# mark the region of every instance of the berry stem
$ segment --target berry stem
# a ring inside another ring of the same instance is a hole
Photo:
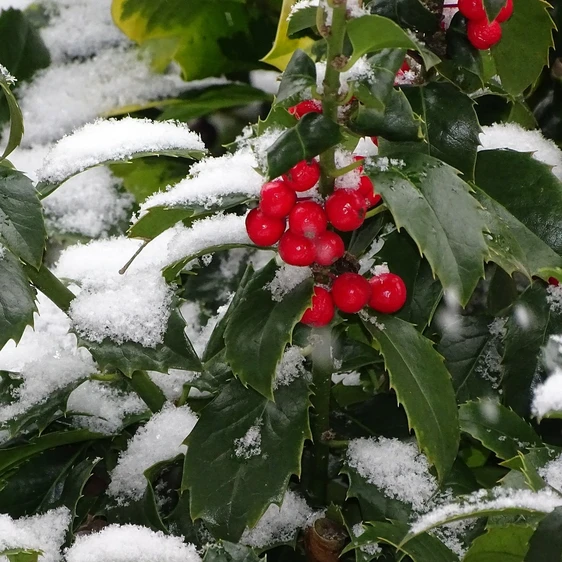
[[[387,207],[383,204],[382,204],[367,212],[365,216],[365,219],[371,218],[387,210]]]
[[[24,267],[25,272],[33,285],[53,302],[57,306],[64,312],[68,313],[71,303],[75,296],[48,268],[43,265],[37,270],[31,266],[26,264]]]
[[[329,447],[327,443],[330,427],[330,407],[331,379],[333,367],[331,351],[331,330],[327,328],[314,330],[312,337],[313,347],[312,353],[314,394],[312,398],[313,411],[311,417],[311,421],[314,444],[314,465],[310,488],[311,493],[320,504],[325,504],[328,475]]]
[[[333,0],[329,3],[332,7],[332,24],[326,37],[327,47],[327,54],[326,71],[323,85],[324,91],[322,97],[323,114],[337,123],[338,113],[340,81],[340,73],[337,62],[342,57],[346,30],[346,18],[347,0]],[[334,188],[334,180],[331,174],[335,168],[335,148],[332,147],[320,155],[320,161],[322,172],[320,184],[320,193],[325,197],[331,194]],[[324,9],[321,5],[318,9],[323,11]]]
[[[362,166],[365,163],[362,161],[356,161],[346,166],[341,168],[337,168],[333,169],[330,175],[334,178],[340,177]]]
[[[153,413],[157,413],[162,409],[166,402],[166,398],[161,389],[153,382],[145,371],[134,371],[131,377],[125,377],[131,387],[144,402]]]

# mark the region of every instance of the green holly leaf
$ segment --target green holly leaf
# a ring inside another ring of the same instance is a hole
[[[130,378],[135,370],[141,371],[150,370],[167,373],[169,369],[178,369],[198,371],[202,371],[202,365],[191,343],[184,332],[186,324],[178,310],[175,306],[170,315],[166,332],[163,339],[163,343],[157,345],[153,348],[147,348],[136,342],[130,342],[116,343],[107,337],[101,342],[95,342],[80,338],[79,343],[88,349],[102,370],[117,369]]]
[[[558,507],[541,520],[531,537],[527,537],[527,548],[524,562],[558,562],[562,557],[562,537],[559,531],[562,527],[562,508]]]
[[[534,234],[547,244],[558,254],[562,254],[562,226],[559,220],[562,209],[562,183],[551,173],[551,167],[533,158],[531,154],[507,150],[488,150],[479,152],[476,167],[476,183],[486,194],[508,210],[512,215]]]
[[[454,391],[450,376],[445,367],[442,358],[433,348],[433,343],[422,335],[409,323],[392,316],[377,315],[375,324],[371,322],[372,317],[363,321],[365,327],[371,334],[385,361],[385,367],[389,374],[391,387],[395,390],[398,401],[405,408],[410,428],[414,430],[420,448],[435,467],[442,481],[453,464],[456,457],[459,440],[458,416]]]
[[[549,49],[553,46],[552,33],[554,25],[548,10],[549,5],[541,0],[515,0],[512,18],[502,24],[502,38],[491,50],[494,64],[503,89],[511,95],[516,96],[520,94],[537,79],[544,67],[548,62]],[[497,5],[503,0],[486,0],[488,13],[493,13]],[[526,48],[520,48],[523,43]]]
[[[353,48],[353,52],[344,70],[350,69],[357,60],[366,54],[391,48],[414,50],[419,52],[427,69],[437,64],[440,60],[436,55],[424,47],[408,34],[398,25],[390,19],[377,15],[367,15],[350,20],[347,25],[347,33]]]
[[[150,207],[144,215],[135,223],[131,227],[128,232],[129,237],[151,240],[180,221],[182,221],[185,226],[189,226],[197,220],[240,205],[248,203],[253,199],[244,194],[230,194],[221,198],[220,204],[206,206],[202,204],[192,203],[187,203],[168,207],[160,206]]]
[[[497,16],[502,8],[505,4],[505,0],[483,0],[483,4],[489,21],[493,21]]]
[[[453,292],[463,306],[467,303],[484,271],[483,265],[487,250],[483,234],[485,223],[477,201],[471,196],[469,186],[459,178],[455,170],[435,158],[420,153],[396,154],[397,160],[378,160],[367,162],[366,171],[392,214],[398,228],[405,228],[429,263],[445,289]]]
[[[314,61],[303,51],[297,48],[283,73],[276,100],[277,104],[292,98],[301,92],[316,86],[316,67]]]
[[[272,401],[250,388],[245,388],[239,381],[233,380],[223,390],[203,411],[197,424],[187,439],[188,449],[185,460],[182,490],[189,489],[191,515],[193,519],[201,518],[216,537],[237,542],[245,529],[255,525],[271,503],[281,504],[291,474],[300,475],[301,456],[305,439],[311,439],[308,414],[310,393],[306,381],[299,379],[289,385],[278,388]],[[236,440],[244,437],[252,427],[259,430],[259,449],[250,449],[237,455]]]
[[[42,551],[36,551],[28,549],[22,550],[16,550],[5,551],[1,553],[6,556],[9,562],[39,562],[39,557],[43,555]]]
[[[415,537],[406,544],[400,545],[408,531],[408,525],[397,521],[387,522],[371,521],[365,527],[365,531],[358,537],[354,537],[349,545],[342,552],[348,552],[355,549],[359,549],[378,544],[389,545],[395,548],[400,552],[410,557],[413,562],[458,562],[458,556],[450,550],[440,541],[436,538],[427,534]]]
[[[339,126],[330,119],[320,114],[310,113],[303,116],[294,127],[284,132],[267,150],[267,177],[271,179],[279,177],[297,163],[303,160],[309,160],[340,142],[341,134]]]
[[[542,373],[543,369],[540,364],[540,355],[541,349],[547,342],[550,335],[562,333],[562,313],[552,311],[547,300],[547,291],[542,283],[533,283],[525,290],[514,304],[506,325],[505,348],[502,363],[504,370],[502,385],[504,392],[504,403],[515,410],[519,415],[528,415],[531,397],[530,391],[537,372]]]
[[[248,385],[267,398],[273,398],[273,384],[277,365],[281,359],[286,345],[290,342],[293,330],[310,304],[312,296],[313,282],[312,278],[305,280],[283,297],[280,301],[274,300],[268,285],[274,278],[277,268],[273,260],[249,280],[238,305],[233,311],[225,333],[226,356],[232,370],[244,385]]]
[[[483,444],[488,449],[492,451],[501,459],[509,459],[515,456],[522,450],[541,445],[542,441],[533,429],[520,417],[516,413],[495,401],[490,399],[485,399],[462,404],[459,408],[459,419],[461,432],[466,433]]]
[[[424,4],[417,0],[378,0],[369,3],[368,7],[372,14],[383,16],[391,19],[402,26],[426,33],[432,34],[438,30],[439,22],[438,16],[430,11]]]
[[[30,179],[16,170],[0,167],[0,236],[1,241],[17,256],[37,269],[41,265],[46,239],[46,233],[41,206],[35,189]]]
[[[367,62],[370,68],[369,78],[360,78],[349,80],[348,85],[353,91],[356,98],[366,106],[380,111],[384,111],[387,100],[392,93],[396,74],[404,61],[405,51],[400,49],[385,49],[368,58]]]
[[[442,160],[451,166],[461,171],[467,179],[473,179],[479,140],[480,127],[474,108],[474,103],[472,99],[449,83],[431,82],[423,86],[408,88],[404,90],[414,112],[421,116],[425,141],[424,145],[424,152]]]
[[[240,544],[236,544],[225,541],[220,541],[218,544],[210,545],[203,559],[203,562],[259,562],[260,559],[253,549]]]
[[[438,352],[444,356],[446,366],[452,377],[453,384],[458,401],[462,402],[488,396],[493,396],[496,392],[489,375],[490,368],[489,361],[490,357],[497,358],[498,367],[501,357],[497,348],[496,339],[492,336],[489,327],[494,318],[486,316],[457,315],[452,323],[448,323],[442,329],[440,342],[437,347]]]
[[[529,540],[533,532],[533,526],[515,525],[510,525],[506,526],[497,526],[489,527],[484,534],[475,539],[466,553],[463,562],[500,562],[522,562],[529,546]],[[542,561],[546,562],[543,558]]]
[[[384,111],[360,104],[350,116],[348,125],[352,131],[363,136],[379,136],[391,141],[419,141],[423,136],[420,118],[415,115],[403,91],[393,89],[385,101]]]
[[[316,6],[311,6],[300,9],[292,15],[288,23],[287,36],[292,39],[297,37],[304,31],[312,28],[316,30],[316,20],[318,9]]]
[[[35,295],[23,270],[21,263],[8,251],[4,249],[4,254],[0,259],[0,350],[11,338],[17,343],[20,339],[26,327],[33,324],[33,315],[36,310],[34,299]]]

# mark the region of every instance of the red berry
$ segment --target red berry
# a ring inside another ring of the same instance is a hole
[[[319,265],[326,266],[332,265],[332,264],[343,256],[345,252],[345,246],[341,237],[337,234],[331,231],[326,231],[315,239],[316,253],[316,261]]]
[[[483,3],[483,0],[458,0],[458,8],[462,15],[464,15],[467,19],[475,21],[483,20],[487,20],[487,17]]]
[[[372,289],[372,294],[369,300],[369,306],[378,312],[389,314],[395,313],[403,307],[406,301],[407,295],[407,289],[401,277],[392,273],[383,273],[383,274],[370,278],[369,283]]]
[[[374,136],[370,137],[373,143],[378,147],[379,145],[378,141],[378,137],[377,136]]]
[[[288,108],[288,112],[292,115],[299,119],[306,114],[311,113],[322,113],[322,106],[320,101],[314,100],[305,100],[293,106]]]
[[[267,215],[276,218],[283,218],[287,216],[293,208],[296,202],[297,198],[295,191],[291,189],[282,181],[272,181],[264,184],[261,189],[260,196],[260,202],[259,207],[262,212]]]
[[[375,193],[373,184],[371,180],[366,176],[361,176],[358,190],[365,199],[366,204],[368,208],[372,207],[378,204],[381,200],[381,196]]]
[[[270,246],[279,241],[285,230],[285,220],[268,216],[257,208],[250,211],[247,216],[245,222],[248,235],[252,242],[259,246]]]
[[[320,204],[312,201],[304,201],[296,204],[290,213],[289,218],[289,228],[291,232],[309,238],[313,238],[326,231],[327,225],[327,218],[323,208]]]
[[[291,168],[287,173],[283,175],[283,178],[289,187],[294,190],[300,192],[309,190],[316,184],[320,177],[320,166],[315,160],[309,161],[305,161],[303,160]]]
[[[549,277],[548,282],[551,285],[555,286],[559,286],[559,281],[554,277]]]
[[[513,0],[507,0],[506,4],[504,6],[500,11],[497,17],[496,16],[496,21],[500,23],[507,21],[511,16],[513,12]]]
[[[307,266],[312,264],[316,257],[316,250],[314,242],[310,239],[300,235],[295,234],[290,231],[286,231],[281,237],[278,248],[280,256],[286,264],[297,266]]]
[[[485,19],[478,21],[469,21],[467,25],[467,35],[469,40],[474,47],[481,50],[487,50],[501,39],[502,33],[501,27],[496,20],[490,23]]]
[[[364,197],[360,194],[358,190],[346,189],[338,189],[331,195],[328,198],[325,205],[326,213],[331,224],[340,231],[352,231],[358,228],[363,223],[366,211],[366,207]]]
[[[334,305],[330,292],[324,288],[319,286],[315,286],[311,307],[306,310],[301,320],[302,323],[315,327],[321,327],[330,323],[334,315]]]
[[[365,157],[361,156],[354,156],[353,159],[355,162],[364,161]],[[363,173],[363,165],[361,165],[356,168],[360,173]]]
[[[344,273],[335,279],[332,288],[332,294],[335,305],[344,312],[349,313],[355,313],[360,311],[368,302],[371,295],[371,287],[368,280],[356,273]]]
[[[401,66],[400,70],[404,72],[408,71],[411,69],[409,63],[405,59]]]

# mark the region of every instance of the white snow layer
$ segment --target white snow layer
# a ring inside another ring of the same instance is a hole
[[[553,173],[558,179],[562,180],[562,152],[553,141],[546,139],[539,130],[525,130],[520,125],[513,123],[500,123],[489,126],[483,126],[480,135],[481,146],[478,150],[495,149],[509,149],[520,152],[529,152],[533,153],[533,158],[553,167]]]
[[[289,542],[298,530],[310,526],[320,514],[312,510],[302,498],[289,489],[285,495],[281,508],[272,503],[254,528],[245,530],[240,540],[241,543],[254,548],[262,548],[282,542]]]
[[[553,414],[562,415],[562,370],[558,367],[544,382],[540,384],[534,389],[534,393],[532,405],[532,409],[533,415],[539,419],[546,417]]]
[[[395,439],[381,438],[361,438],[350,441],[347,453],[347,459],[349,466],[356,469],[358,473],[370,483],[383,491],[388,496],[412,505],[413,509],[417,511],[423,511],[425,505],[438,488],[437,480],[429,472],[429,464],[426,458],[418,449],[416,443],[405,443]]]
[[[185,544],[180,537],[165,535],[161,532],[155,532],[145,527],[130,525],[109,525],[97,533],[78,537],[73,545],[66,553],[65,562],[201,562],[200,558],[192,544]]]
[[[158,154],[166,151],[177,150],[186,150],[205,151],[205,147],[199,136],[188,128],[186,124],[171,122],[155,122],[148,119],[136,119],[129,117],[119,120],[110,119],[106,120],[98,119],[58,141],[46,157],[43,166],[38,172],[38,181],[60,182],[86,169],[108,161],[117,161],[126,160],[138,153]]]
[[[41,562],[60,562],[60,550],[65,540],[67,530],[72,518],[69,510],[65,506],[41,514],[14,520],[5,514],[0,514],[0,552],[12,550],[29,550],[42,552],[40,558]],[[8,562],[8,556],[0,556],[0,562]]]
[[[156,463],[173,458],[187,450],[183,442],[196,424],[197,418],[188,406],[176,407],[168,403],[160,412],[156,414],[142,427],[135,434],[128,444],[127,449],[120,454],[118,462],[111,474],[111,482],[108,488],[108,494],[117,498],[119,502],[125,504],[132,500],[137,500],[141,498],[147,485],[144,472]]]

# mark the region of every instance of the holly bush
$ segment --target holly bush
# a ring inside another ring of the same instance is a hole
[[[560,141],[558,34],[553,35],[560,13],[541,0],[520,0],[488,30],[506,4],[501,0],[444,5],[443,0],[195,1],[113,0],[112,13],[116,25],[147,54],[156,73],[177,65],[189,87],[179,94],[113,109],[107,119],[84,126],[52,146],[34,182],[9,162],[26,135],[13,75],[25,82],[51,62],[39,32],[49,15],[37,9],[1,12],[0,25],[13,35],[0,38],[0,86],[5,98],[0,117],[8,122],[0,164],[0,401],[0,550],[9,561],[68,560],[297,561],[367,560],[542,562],[562,557],[561,391],[562,275],[562,152],[534,128]],[[108,165],[136,201],[128,233],[79,244],[45,226],[45,204],[66,182],[100,165]],[[247,84],[248,71],[268,68],[282,71],[276,97]],[[204,81],[225,72],[232,81]]]

